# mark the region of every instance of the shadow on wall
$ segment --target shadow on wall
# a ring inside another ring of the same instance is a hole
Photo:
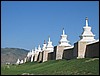
[[[37,59],[38,62],[41,62],[42,60],[42,52],[39,52]]]
[[[54,52],[50,52],[49,54],[48,52],[48,60],[53,60],[54,58]]]
[[[91,58],[99,57],[99,42],[95,42],[97,43],[90,44],[86,46],[85,58],[86,57],[93,57]]]
[[[53,59],[56,60],[56,54],[57,46],[54,47],[54,51],[53,56],[54,54]]]
[[[51,60],[56,60],[56,55],[57,45],[56,47],[55,45],[54,50],[53,52],[48,53],[48,58],[46,59]]]
[[[73,49],[75,48],[69,48],[71,49],[66,49],[64,50],[62,59],[67,59],[65,60],[73,59]]]
[[[37,61],[39,61],[40,51],[37,57]]]
[[[77,59],[78,55],[78,42],[76,42],[75,44],[74,42],[73,54],[73,58],[76,59]]]

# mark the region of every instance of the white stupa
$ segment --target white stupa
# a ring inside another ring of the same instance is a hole
[[[28,62],[27,61],[27,57],[24,58],[24,63]]]
[[[30,50],[27,55],[27,57],[30,57],[32,53],[31,52]]]
[[[46,50],[46,45],[47,47],[46,41],[44,39],[44,43],[42,49],[42,50]]]
[[[32,49],[31,54],[34,55],[34,51],[35,53],[34,49]]]
[[[80,37],[80,41],[84,41],[89,42],[96,40],[94,38],[95,35],[91,32],[91,28],[92,27],[88,26],[88,18],[86,16],[85,22],[86,20],[86,24],[84,28],[83,26],[83,32],[81,36]]]
[[[37,48],[38,52],[41,52],[41,48],[39,44],[38,46],[38,50]]]
[[[59,46],[69,46],[67,47],[72,46],[68,43],[70,42],[67,40],[67,35],[65,35],[64,29],[63,27],[63,31],[61,37],[60,35],[61,38],[59,42]]]
[[[54,48],[51,41],[50,40],[50,35],[49,38],[48,43],[46,49],[47,50],[49,50],[49,52],[53,52]]]
[[[38,52],[37,47],[35,47],[34,54],[36,54]]]
[[[20,64],[23,64],[25,62],[22,60],[21,59]]]
[[[20,60],[18,59],[16,63],[16,64],[20,64]]]

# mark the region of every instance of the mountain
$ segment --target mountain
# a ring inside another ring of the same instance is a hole
[[[1,64],[12,63],[16,63],[16,62],[18,58],[20,59],[24,59],[26,56],[29,50],[22,49],[16,48],[1,48]]]

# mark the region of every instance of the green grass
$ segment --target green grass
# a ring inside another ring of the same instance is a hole
[[[61,60],[51,60],[43,63],[33,62],[28,62],[24,64],[20,65],[9,65],[9,68],[7,68],[7,65],[5,65],[1,66],[1,75],[22,75],[23,73],[27,73],[35,75],[99,75],[99,58],[83,58],[85,59],[80,59],[64,60],[65,59]]]

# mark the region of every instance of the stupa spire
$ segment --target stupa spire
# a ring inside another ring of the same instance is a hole
[[[61,34],[65,35],[65,32],[63,27],[63,33]]]
[[[49,37],[49,43],[50,41],[50,35]]]
[[[44,39],[44,44],[46,44],[46,41]]]
[[[41,50],[41,48],[39,44],[38,46],[38,50]]]
[[[46,44],[47,45],[45,40],[44,39],[44,43],[42,49],[43,50],[47,49],[46,48]]]
[[[37,47],[35,47],[35,52],[37,49]]]
[[[85,21],[86,19],[86,27],[88,27],[88,17],[86,17]]]

